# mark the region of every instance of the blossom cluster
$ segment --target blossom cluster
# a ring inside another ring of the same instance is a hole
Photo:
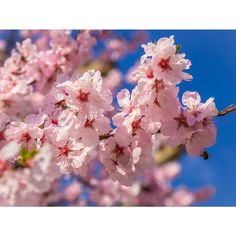
[[[191,63],[183,53],[179,53],[179,46],[174,44],[174,36],[159,39],[156,43],[142,45],[145,53],[130,75],[132,81],[136,81],[136,86],[131,92],[127,89],[123,89],[117,93],[118,110],[113,99],[114,90],[120,83],[119,71],[113,68],[103,79],[101,71],[90,68],[85,73],[80,70],[93,60],[92,49],[98,39],[89,31],[80,31],[74,39],[69,31],[46,31],[34,42],[29,37],[17,45],[0,69],[0,205],[46,205],[62,198],[57,190],[62,175],[74,175],[84,179],[91,188],[91,200],[101,205],[189,205],[196,201],[196,195],[184,188],[172,191],[168,183],[178,172],[178,163],[157,168],[153,155],[161,144],[173,147],[182,145],[190,156],[203,156],[206,148],[212,146],[216,139],[216,128],[213,120],[218,114],[213,98],[209,98],[206,102],[202,102],[199,93],[187,91],[182,95],[182,103],[178,99],[179,85],[182,81],[190,81],[193,77],[184,71],[190,68]],[[107,40],[107,50],[101,55],[105,62],[118,60],[128,50],[128,46],[120,39]],[[107,178],[88,177],[90,166],[96,160]],[[80,184],[76,182],[72,187],[68,188],[64,197],[72,201],[81,194]],[[23,31],[22,35],[27,36],[40,33]],[[84,205],[81,201],[78,205]],[[141,177],[142,183],[138,182]]]
[[[64,194],[61,198],[68,204],[72,206],[79,206],[88,204],[87,202],[100,206],[188,206],[208,199],[213,193],[213,189],[209,187],[202,188],[193,192],[184,186],[180,186],[176,189],[171,186],[170,182],[179,175],[181,170],[179,162],[171,162],[158,168],[154,168],[146,172],[145,173],[141,181],[136,181],[130,188],[113,181],[106,175],[101,176],[100,178],[95,178],[91,175],[86,181],[85,185],[83,185],[83,181],[75,179],[67,186],[65,188]],[[85,199],[83,196],[84,187],[88,193],[89,191],[89,199]]]
[[[151,43],[143,45],[145,53],[141,58],[140,64],[133,73],[138,83],[131,93],[126,89],[121,90],[117,95],[118,103],[122,110],[112,117],[113,123],[117,128],[113,131],[113,136],[103,142],[101,159],[110,174],[111,178],[127,186],[132,184],[137,176],[144,170],[152,166],[153,162],[152,152],[157,143],[164,139],[168,145],[173,146],[184,145],[188,154],[192,156],[196,156],[203,155],[206,147],[210,147],[215,143],[216,135],[216,128],[212,119],[218,114],[213,98],[209,98],[205,103],[201,103],[200,95],[196,92],[191,92],[187,91],[183,95],[181,104],[178,98],[178,94],[179,90],[178,85],[182,80],[190,80],[191,76],[182,70],[188,69],[191,63],[186,59],[184,54],[179,54],[176,46],[172,37],[159,39],[156,44]]]

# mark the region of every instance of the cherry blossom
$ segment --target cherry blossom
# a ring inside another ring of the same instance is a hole
[[[173,84],[173,85],[177,84],[183,80],[190,80],[192,77],[182,70],[189,69],[191,63],[188,59],[184,59],[185,54],[178,54],[177,47],[174,43],[174,37],[172,36],[168,38],[162,38],[158,40],[156,44],[152,43],[148,43],[147,45],[142,45],[144,49],[145,53],[140,60],[142,64],[145,62],[151,65],[147,72],[147,78],[148,77],[152,77],[153,72],[157,78],[164,81],[165,84]],[[148,75],[152,75],[152,76],[148,76]]]
[[[170,162],[158,166],[155,161],[155,154],[164,146],[184,149],[189,156],[200,156],[207,159],[208,154],[206,149],[215,144],[217,131],[214,119],[220,114],[212,97],[203,102],[198,92],[185,91],[180,101],[180,82],[191,81],[192,76],[186,72],[191,66],[190,60],[185,58],[185,54],[180,52],[180,46],[175,44],[173,36],[162,38],[157,41],[143,44],[144,53],[126,75],[122,74],[117,62],[128,53],[132,52],[145,37],[139,34],[137,41],[133,38],[131,43],[110,33],[101,31],[81,30],[76,32],[61,30],[52,31],[42,30],[28,31],[20,31],[21,39],[11,51],[0,68],[0,205],[11,206],[34,205],[56,205],[62,202],[67,204],[80,206],[92,203],[98,205],[186,206],[208,198],[213,192],[211,188],[204,188],[194,192],[183,185],[173,189],[171,182],[180,172],[180,163]],[[96,43],[102,43],[104,47],[98,54],[94,52]],[[122,87],[124,78],[134,84],[126,88]],[[66,187],[61,183],[71,177],[71,182]],[[7,41],[0,48],[4,51],[8,46]],[[83,199],[83,193],[88,193],[88,199]],[[93,61],[100,62],[98,69]]]

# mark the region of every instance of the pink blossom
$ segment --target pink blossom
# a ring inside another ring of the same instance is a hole
[[[64,92],[68,94],[65,98],[66,105],[72,110],[82,112],[80,113],[86,115],[91,118],[94,114],[94,112],[101,113],[105,111],[109,111],[112,110],[111,101],[112,103],[112,97],[110,91],[104,87],[103,88],[102,82],[102,78],[100,72],[90,71],[85,73],[82,77],[78,78],[73,78],[73,82],[71,81],[67,81],[63,83],[57,85],[58,88],[63,88]]]
[[[171,196],[165,200],[165,204],[168,206],[187,206],[193,204],[195,200],[195,197],[193,193],[188,190],[184,188],[178,188]]]
[[[212,118],[216,116],[218,113],[218,111],[215,106],[214,100],[213,98],[209,98],[206,102],[207,103],[201,103],[201,100],[200,95],[196,92],[190,92],[188,91],[184,93],[182,99],[183,105],[187,108],[189,112],[186,112],[187,121],[190,126],[192,126],[195,122],[203,120],[207,123],[207,120]]]
[[[40,128],[35,125],[28,124],[23,122],[11,122],[8,128],[5,132],[6,139],[9,141],[16,141],[21,144],[27,148],[35,148],[37,143],[37,140],[41,138],[43,136],[43,132]]]
[[[55,160],[53,160],[53,154],[49,145],[44,145],[39,151],[39,153],[34,157],[32,162],[31,163],[31,171],[32,172],[28,173],[27,180],[30,185],[31,185],[35,192],[39,193],[43,193],[49,191],[54,180],[59,178],[61,173],[57,165],[56,164]]]
[[[109,71],[107,75],[103,79],[104,86],[111,90],[114,94],[114,92],[121,83],[122,81],[122,75],[120,71],[116,69],[113,69]]]
[[[173,85],[177,84],[183,80],[190,80],[192,77],[188,74],[182,71],[190,67],[191,63],[188,59],[184,59],[185,54],[180,54],[176,52],[176,45],[174,45],[174,37],[172,36],[168,38],[162,38],[158,40],[156,44],[152,43],[148,43],[147,45],[142,45],[144,49],[145,53],[141,60],[141,64],[146,63],[150,64],[153,72],[156,78],[163,80],[164,83],[168,85]]]
[[[127,50],[127,45],[125,41],[121,39],[115,38],[113,39],[111,39],[106,42],[107,49],[107,53],[112,61],[115,61],[122,57],[126,52]]]
[[[92,149],[91,147],[84,147],[83,143],[76,142],[76,140],[70,138],[67,140],[61,140],[60,142],[56,142],[52,144],[53,150],[53,154],[56,159],[57,163],[60,168],[61,172],[65,174],[74,173],[79,174],[77,173],[83,174],[84,172],[84,168],[86,168],[86,165],[89,158],[89,154]]]

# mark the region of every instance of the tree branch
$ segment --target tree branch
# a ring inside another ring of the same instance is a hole
[[[107,138],[111,137],[115,135],[109,133],[108,134],[100,135],[99,138],[100,141],[105,139],[109,139]]]
[[[230,105],[221,111],[220,111],[216,117],[223,116],[235,110],[236,110],[236,105],[232,104]]]
[[[85,179],[80,176],[77,176],[77,180],[82,184],[87,187],[91,189],[94,189],[96,187],[90,183],[91,182]]]

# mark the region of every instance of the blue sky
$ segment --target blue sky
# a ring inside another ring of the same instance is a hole
[[[193,77],[193,82],[182,82],[180,96],[185,90],[194,91],[198,91],[201,95],[203,101],[210,97],[214,97],[218,109],[221,110],[232,103],[236,104],[236,31],[195,30],[156,30],[154,31],[149,31],[150,41],[155,41],[161,37],[167,37],[174,35],[176,43],[182,45],[180,52],[184,52],[187,58],[191,60],[192,64],[191,68],[189,72]],[[181,159],[182,169],[181,176],[176,179],[172,185],[176,186],[183,184],[194,190],[202,186],[212,185],[215,189],[215,195],[206,202],[198,204],[208,206],[236,206],[236,115],[236,111],[224,117],[217,118],[216,122],[218,129],[217,143],[212,147],[208,149],[210,155],[210,159],[206,161],[200,158],[191,158],[186,155]],[[120,61],[119,66],[124,73],[134,64],[137,58],[141,56],[143,51],[141,47],[136,52]],[[121,31],[116,32],[128,38],[134,31]]]

